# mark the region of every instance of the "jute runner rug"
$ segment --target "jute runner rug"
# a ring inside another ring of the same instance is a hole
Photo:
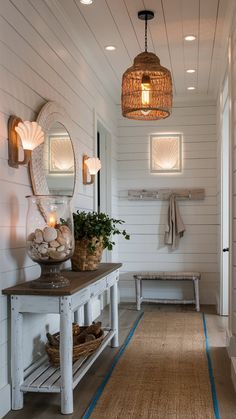
[[[214,385],[209,357],[207,353],[207,345],[202,317],[200,313],[147,312],[141,319],[131,340],[116,365],[104,388],[96,398],[90,410],[84,417],[90,417],[94,419],[135,419],[139,418],[146,419],[212,419],[219,418],[216,407],[217,401],[212,398],[212,390],[214,391]]]

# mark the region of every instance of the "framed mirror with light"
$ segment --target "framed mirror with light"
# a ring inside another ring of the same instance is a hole
[[[173,173],[182,171],[182,134],[172,134],[164,133],[166,134],[159,133],[161,134],[150,135],[150,171],[153,173]]]

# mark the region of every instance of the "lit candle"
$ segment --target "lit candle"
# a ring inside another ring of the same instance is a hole
[[[54,210],[54,212],[50,212],[48,215],[47,219],[47,223],[49,227],[53,227],[54,228],[57,223],[57,214]]]

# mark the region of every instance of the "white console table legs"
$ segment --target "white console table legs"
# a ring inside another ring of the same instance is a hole
[[[23,398],[25,392],[60,393],[61,397],[61,413],[66,414],[73,414],[73,390],[101,353],[109,344],[113,347],[118,347],[118,295],[117,284],[119,280],[119,268],[121,264],[112,264],[101,264],[98,270],[93,273],[88,272],[80,273],[68,271],[67,274],[70,280],[70,287],[65,289],[40,290],[32,289],[30,283],[24,283],[5,290],[5,294],[10,295],[11,301],[11,338],[12,410],[18,410],[23,408]],[[24,362],[23,321],[25,313],[35,313],[44,315],[50,313],[60,316],[60,371],[48,363],[47,359],[33,360],[32,364],[24,371]],[[103,292],[110,290],[110,325],[104,329],[104,339],[98,349],[90,356],[85,355],[77,362],[72,362],[73,347],[72,324],[74,320],[81,324],[84,317],[84,325],[92,324],[92,305],[94,298],[98,298]],[[83,281],[82,285],[78,282],[81,277]]]
[[[23,394],[20,389],[24,379],[23,374],[23,353],[22,349],[23,329],[22,331],[23,323],[23,315],[19,311],[19,301],[17,296],[12,296],[11,299],[11,344],[13,348],[18,348],[14,352],[11,360],[12,388],[12,409],[17,410],[23,408]]]
[[[111,346],[114,347],[118,347],[119,345],[118,332],[118,288],[117,281],[110,289],[110,309],[111,325],[111,329],[115,331],[116,331],[116,333],[112,339],[111,342]]]
[[[84,306],[84,325],[90,325],[92,322],[92,300],[90,299]]]
[[[69,414],[73,413],[73,386],[72,363],[72,350],[73,346],[72,333],[72,322],[71,297],[61,297],[60,300],[60,356],[61,382],[61,412],[64,414]]]

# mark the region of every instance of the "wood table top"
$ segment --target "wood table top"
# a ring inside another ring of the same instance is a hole
[[[31,287],[33,281],[29,281],[16,285],[17,286],[7,288],[1,291],[3,294],[12,295],[26,295],[49,296],[62,296],[71,295],[75,293],[89,285],[90,285],[103,277],[120,268],[123,265],[120,263],[100,263],[98,269],[94,271],[73,271],[67,270],[63,271],[63,275],[70,280],[70,286],[61,288],[49,289],[38,289]]]

